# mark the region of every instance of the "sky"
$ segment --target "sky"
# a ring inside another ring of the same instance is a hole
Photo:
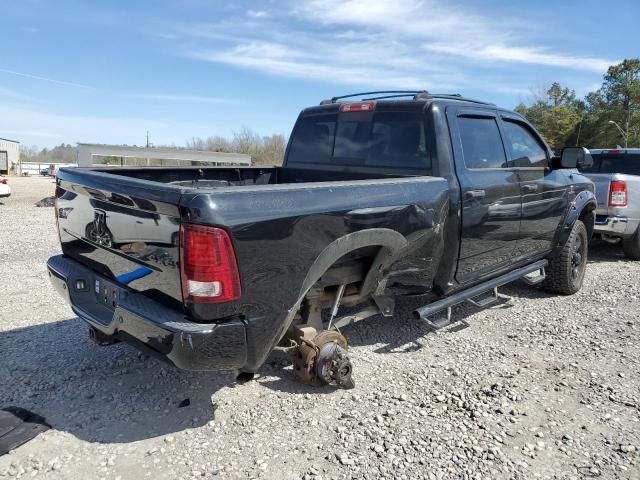
[[[147,130],[152,144],[183,146],[190,137],[228,136],[244,125],[263,135],[278,133],[288,135],[300,110],[331,96],[370,90],[424,89],[438,93],[459,93],[512,108],[555,80],[575,90],[579,97],[599,87],[607,67],[625,58],[640,57],[639,0],[541,0],[533,1],[503,0],[282,0],[264,1],[165,0],[92,2],[71,0],[0,0],[2,24],[0,31],[0,136],[40,147],[76,142],[144,145]]]

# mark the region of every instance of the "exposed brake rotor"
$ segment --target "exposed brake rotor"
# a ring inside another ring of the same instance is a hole
[[[315,329],[305,328],[300,331],[299,344],[293,351],[293,359],[294,373],[297,379],[303,383],[314,386],[323,386],[334,382],[339,386],[352,389],[355,385],[352,376],[353,368],[347,352],[348,346],[345,337],[336,331],[324,330],[318,333]]]

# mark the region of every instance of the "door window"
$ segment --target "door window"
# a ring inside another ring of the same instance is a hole
[[[497,123],[495,118],[473,117],[459,117],[458,122],[463,153],[463,157],[467,168],[473,169],[488,168],[508,168],[507,160]]]
[[[504,123],[504,130],[507,143],[510,147],[513,157],[512,162],[515,167],[544,167],[548,166],[548,161],[546,151],[537,139],[521,124],[506,120]]]

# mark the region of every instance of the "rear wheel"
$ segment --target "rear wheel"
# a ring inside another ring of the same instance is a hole
[[[568,295],[573,294],[580,290],[582,285],[587,265],[588,243],[588,237],[586,228],[583,222],[578,219],[574,225],[567,241],[560,251],[560,252],[550,258],[546,271],[546,278],[542,286],[548,291]]]
[[[110,231],[106,227],[100,232],[97,231],[95,225],[91,223],[87,225],[85,234],[88,239],[100,245],[108,247],[113,247],[113,239]]]
[[[640,229],[638,229],[632,237],[622,239],[622,247],[625,255],[628,259],[635,260],[640,260]]]

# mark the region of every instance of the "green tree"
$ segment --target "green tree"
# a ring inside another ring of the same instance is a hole
[[[611,66],[603,78],[603,84],[598,90],[587,94],[585,98],[586,111],[581,144],[591,148],[607,148],[619,146],[640,147],[640,59],[628,59],[616,65]],[[616,122],[619,128],[611,122]]]
[[[559,150],[563,147],[574,143],[584,115],[585,108],[583,102],[577,99],[574,91],[563,87],[556,82],[543,92],[535,95],[532,104],[528,106],[522,103],[517,106],[515,110],[529,120],[542,135],[550,146],[555,150]]]
[[[611,119],[621,125],[623,132],[623,140],[626,144],[637,144],[638,137],[640,100],[640,59],[627,59],[619,64],[609,67],[600,93],[607,103],[612,115],[616,117]]]

